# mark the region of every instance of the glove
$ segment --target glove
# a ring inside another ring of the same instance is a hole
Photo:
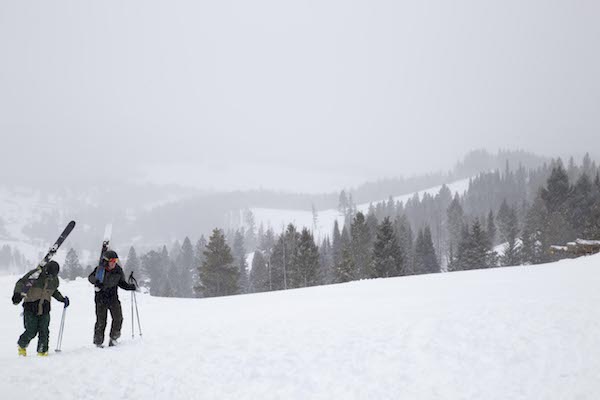
[[[65,296],[64,299],[64,308],[67,308],[70,304],[69,298]]]
[[[14,305],[15,305],[19,304],[22,299],[22,297],[20,293],[14,293],[12,297],[12,301]]]
[[[98,282],[98,281],[93,285],[97,288],[102,289],[103,287],[103,282]]]

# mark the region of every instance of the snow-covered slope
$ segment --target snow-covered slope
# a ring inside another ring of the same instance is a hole
[[[251,210],[255,218],[255,222],[257,226],[262,223],[265,228],[269,227],[273,228],[276,233],[282,232],[289,223],[293,223],[298,229],[305,227],[312,229],[318,244],[322,238],[331,234],[335,220],[337,220],[341,230],[344,220],[337,209],[322,210],[317,213],[317,223],[314,224],[313,217],[313,213],[309,211],[272,209],[268,208],[252,208]],[[395,202],[401,202],[404,204],[416,194],[422,199],[423,195],[427,193],[434,196],[438,194],[443,185],[441,185],[417,192],[393,197]],[[470,178],[466,178],[446,185],[452,193],[458,193],[462,195],[468,188]],[[371,203],[364,203],[357,205],[357,210],[366,213]],[[380,199],[382,200],[372,202],[372,204],[376,204],[389,199]]]
[[[384,399],[597,399],[600,391],[600,254],[553,264],[375,280],[270,293],[207,299],[168,299],[138,295],[143,338],[131,339],[131,313],[129,292],[120,292],[125,318],[121,346],[97,350],[91,343],[94,320],[93,289],[84,280],[61,284],[61,290],[73,300],[67,314],[62,353],[51,353],[49,358],[17,358],[16,340],[22,331],[21,307],[9,303],[15,277],[0,277],[3,299],[0,303],[0,391],[2,398],[95,399]],[[62,304],[53,302],[50,349],[55,349]],[[35,354],[35,338],[28,351]]]

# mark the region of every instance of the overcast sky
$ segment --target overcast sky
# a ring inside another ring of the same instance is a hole
[[[589,151],[597,155],[600,148],[600,1],[535,0],[331,1],[234,0],[230,1],[67,1],[4,1],[0,3],[0,130],[3,151],[0,164],[2,180],[13,180],[18,175],[48,177],[68,168],[74,175],[96,181],[100,175],[173,182],[218,189],[259,187],[309,191],[334,190],[370,179],[447,169],[472,148],[521,148],[549,156]]]

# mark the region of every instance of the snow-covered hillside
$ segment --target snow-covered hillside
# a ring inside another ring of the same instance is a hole
[[[334,209],[323,210],[318,212],[316,224],[314,222],[313,213],[309,211],[293,210],[287,210],[260,208],[252,208],[251,210],[255,218],[255,222],[258,227],[262,223],[265,228],[269,227],[273,228],[276,233],[282,232],[289,223],[293,223],[299,230],[306,227],[312,230],[318,244],[325,236],[331,235],[334,223],[337,219],[340,229],[344,223],[344,219],[338,210]],[[404,204],[417,193],[421,199],[425,193],[435,196],[440,192],[442,184],[422,191],[393,197],[394,202],[401,202]],[[466,178],[446,185],[453,194],[458,192],[461,196],[468,189],[470,178]],[[357,210],[365,213],[368,211],[370,204],[376,204],[389,199],[380,199],[382,200],[357,205]]]
[[[144,338],[131,339],[131,313],[129,292],[121,292],[125,321],[121,346],[97,350],[91,343],[94,320],[93,291],[87,281],[63,282],[60,290],[71,298],[61,353],[51,352],[48,358],[18,358],[16,341],[22,330],[21,306],[13,306],[9,300],[16,277],[0,277],[2,328],[0,332],[0,392],[3,398],[92,399],[379,399],[597,399],[600,391],[600,254],[552,264],[363,281],[287,291],[209,299],[179,299],[138,296]],[[50,349],[55,349],[62,304],[53,302]],[[35,338],[28,351],[35,354]]]

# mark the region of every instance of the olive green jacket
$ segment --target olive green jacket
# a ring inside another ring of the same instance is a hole
[[[65,301],[64,297],[58,289],[59,285],[59,279],[55,276],[47,274],[43,269],[41,273],[37,268],[28,273],[19,280],[15,287],[15,293],[25,294],[24,301],[24,308],[31,311],[35,312],[39,315],[45,314],[50,312],[50,302],[52,297],[61,302]],[[39,277],[34,280],[30,279],[39,271]],[[29,283],[31,286],[28,290]]]

